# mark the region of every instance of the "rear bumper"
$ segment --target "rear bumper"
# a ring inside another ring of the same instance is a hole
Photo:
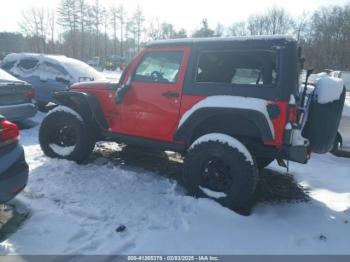
[[[277,156],[278,159],[282,159],[291,161],[303,164],[306,164],[310,158],[310,155],[309,146],[284,146]]]
[[[26,119],[34,116],[37,112],[37,110],[34,104],[30,103],[26,103],[24,104],[12,105],[4,106],[0,106],[0,114],[6,117],[8,120],[13,121],[17,121]]]
[[[28,177],[29,169],[27,164],[25,160],[24,152],[22,146],[17,144],[9,146],[5,149],[1,149],[0,154],[0,203],[5,203],[9,201],[15,197],[19,193],[23,190],[26,185],[28,181]]]

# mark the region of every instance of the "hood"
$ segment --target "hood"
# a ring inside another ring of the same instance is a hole
[[[86,82],[82,82],[76,83],[70,86],[70,90],[75,91],[73,90],[94,89],[114,89],[119,84],[111,82],[107,80],[103,81]]]

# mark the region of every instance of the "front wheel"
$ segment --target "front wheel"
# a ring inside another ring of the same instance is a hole
[[[39,132],[39,139],[40,145],[45,155],[54,158],[60,158],[80,162],[86,159],[93,150],[96,142],[93,129],[79,116],[79,114],[68,108],[64,107],[59,107],[61,108],[55,109],[46,116],[41,125]]]
[[[183,180],[186,188],[191,195],[198,197],[208,197],[233,210],[243,215],[248,215],[250,212],[250,205],[256,189],[258,178],[258,171],[256,163],[246,147],[237,140],[229,136],[222,134],[209,134],[198,139],[191,147],[185,156]]]

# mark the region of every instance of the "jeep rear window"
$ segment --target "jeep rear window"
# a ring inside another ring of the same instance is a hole
[[[213,51],[208,51],[200,53],[198,62],[198,66],[196,80],[197,83],[210,83],[235,85],[274,86],[277,81],[277,53],[274,51],[260,51],[225,51],[221,52]]]
[[[165,83],[177,83],[178,75],[183,57],[183,52],[179,51],[177,52],[150,52],[146,53],[142,61],[138,66],[136,70],[134,75],[133,80],[137,82]]]

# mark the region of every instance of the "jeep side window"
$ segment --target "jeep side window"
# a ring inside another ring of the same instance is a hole
[[[230,51],[216,52],[204,52],[199,55],[198,68],[196,80],[197,83],[212,83],[219,84],[242,85],[263,85],[272,86],[276,84],[277,80],[277,53],[270,51]]]
[[[180,52],[175,52],[150,52],[146,53],[143,59],[137,68],[134,74],[133,81],[139,82],[154,83],[177,83],[178,75],[182,61],[183,57],[183,52],[179,51]]]

